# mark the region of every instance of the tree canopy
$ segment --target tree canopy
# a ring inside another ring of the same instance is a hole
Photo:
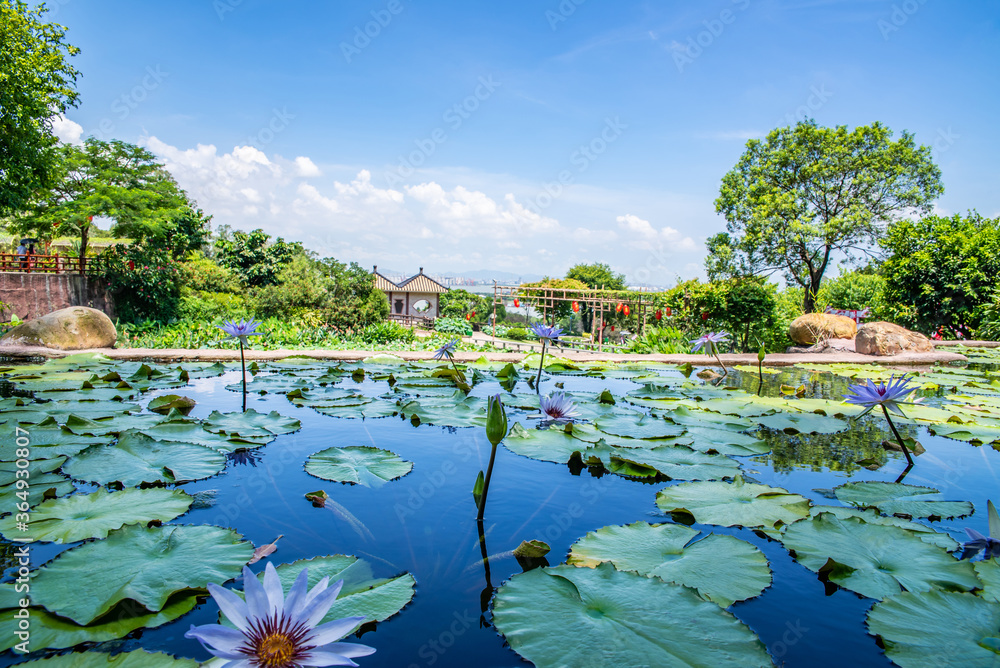
[[[52,117],[76,105],[78,95],[75,84],[78,73],[69,63],[69,58],[76,55],[79,49],[64,42],[65,27],[42,21],[47,10],[41,5],[33,8],[21,0],[0,0],[0,216],[19,211],[27,205],[36,191],[51,184],[56,161],[54,150],[57,140],[52,131]]]
[[[595,289],[622,290],[626,289],[625,278],[623,274],[615,273],[608,264],[601,263],[594,263],[590,264],[578,264],[569,269],[566,275],[566,279],[574,279],[583,283],[587,286]]]
[[[709,239],[710,256],[706,263],[710,278],[782,272],[787,281],[805,288],[804,311],[812,311],[823,276],[835,255],[871,254],[888,224],[906,215],[929,212],[932,203],[943,191],[940,171],[931,159],[929,146],[916,146],[912,135],[904,131],[898,140],[892,141],[892,131],[878,122],[850,130],[845,126],[824,129],[811,120],[774,130],[763,140],[750,140],[736,166],[724,176],[715,208],[728,220],[728,232]]]
[[[264,233],[262,229],[256,229],[248,233],[240,231],[233,232],[230,238],[220,238],[215,242],[216,258],[220,265],[230,268],[236,273],[244,284],[250,287],[278,284],[278,275],[284,265],[291,261],[296,250],[295,244],[289,244],[279,237],[272,244],[270,235]]]

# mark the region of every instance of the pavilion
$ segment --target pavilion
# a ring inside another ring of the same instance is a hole
[[[380,274],[375,266],[373,272],[376,288],[386,294],[390,309],[389,319],[407,322],[415,319],[430,320],[440,316],[440,295],[450,289],[426,275],[421,267],[418,274],[397,283]]]

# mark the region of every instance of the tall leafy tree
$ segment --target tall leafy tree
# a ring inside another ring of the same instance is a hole
[[[138,146],[117,140],[107,142],[90,137],[83,146],[61,145],[54,150],[57,157],[54,184],[40,193],[28,209],[15,220],[15,228],[47,239],[57,235],[74,235],[80,237],[81,257],[85,255],[95,218],[111,219],[113,234],[139,241],[151,241],[161,245],[177,227],[179,219],[195,214],[184,193],[152,153]]]
[[[618,290],[626,290],[625,278],[623,274],[615,273],[608,264],[600,263],[593,263],[591,264],[578,264],[570,268],[566,274],[566,278],[580,281],[589,287],[597,289]]]
[[[64,42],[66,28],[57,24],[45,23],[43,19],[46,10],[43,5],[32,7],[20,0],[0,0],[0,216],[19,211],[27,205],[35,191],[52,184],[56,158],[54,151],[57,141],[52,130],[52,117],[75,105],[78,97],[75,84],[78,73],[69,63],[69,58],[78,54],[78,49]]]
[[[243,283],[250,287],[256,287],[277,284],[279,273],[284,265],[291,261],[297,250],[301,252],[300,245],[287,243],[280,237],[272,242],[271,237],[260,229],[256,229],[250,232],[237,231],[215,240],[216,261],[237,273]]]
[[[878,122],[850,130],[845,126],[824,129],[811,120],[774,130],[763,140],[750,140],[736,166],[723,177],[716,208],[728,221],[728,237],[712,237],[713,258],[707,266],[715,275],[783,273],[787,281],[804,287],[804,311],[814,311],[816,294],[831,261],[838,255],[849,259],[859,254],[870,254],[889,223],[907,215],[929,212],[933,201],[943,192],[940,171],[931,159],[931,147],[916,145],[912,135],[904,131],[898,140],[892,140],[892,131]]]

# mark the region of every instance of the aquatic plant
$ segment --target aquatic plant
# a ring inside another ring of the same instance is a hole
[[[724,331],[710,332],[690,342],[694,345],[694,353],[704,349],[705,355],[714,355],[723,370],[723,377],[728,376],[728,371],[718,354],[719,344],[728,341],[729,334]]]
[[[548,423],[562,423],[571,422],[580,416],[579,412],[575,410],[575,405],[573,401],[562,392],[556,392],[546,397],[540,397],[539,402],[543,424]]]
[[[542,370],[544,366],[544,359],[547,345],[554,341],[564,334],[563,330],[556,326],[549,326],[542,323],[537,323],[531,326],[531,331],[538,337],[542,344],[541,357],[540,357],[538,373],[536,381],[536,391],[540,391],[540,383]]]
[[[449,373],[457,386],[464,391],[468,392],[471,388],[468,384],[464,373],[458,367],[454,357],[454,351],[460,341],[457,339],[453,339],[436,350],[433,358],[440,361],[446,357],[453,366]]]
[[[209,591],[224,615],[237,629],[216,624],[192,626],[184,637],[197,639],[214,656],[228,660],[227,668],[266,667],[270,668],[313,667],[340,665],[357,666],[351,659],[372,654],[375,649],[361,644],[337,642],[364,621],[364,616],[342,618],[317,626],[332,606],[343,587],[343,579],[329,588],[326,576],[311,590],[307,590],[308,568],[300,572],[286,598],[278,575],[271,563],[266,565],[263,585],[248,567],[243,568],[245,601],[229,590],[212,583],[208,584]]]
[[[499,394],[489,398],[488,403],[486,431],[487,437],[492,446],[488,467],[485,476],[481,470],[474,486],[473,494],[478,507],[477,521],[482,521],[484,512],[498,444],[507,436],[508,420]]]
[[[248,337],[253,336],[262,336],[263,334],[255,330],[262,324],[252,318],[249,320],[240,320],[238,323],[234,320],[224,321],[223,325],[219,328],[231,338],[235,338],[239,340],[240,345],[241,367],[241,374],[243,389],[243,409],[246,410],[246,371],[244,347],[250,343]]]
[[[988,513],[989,535],[986,536],[971,528],[964,529],[971,540],[963,544],[962,559],[975,557],[979,552],[983,552],[983,559],[987,560],[996,557],[1000,557],[1000,518],[992,502],[988,500]]]
[[[897,380],[894,373],[887,382],[876,384],[869,379],[866,384],[851,384],[848,389],[850,393],[843,395],[848,403],[864,406],[865,410],[858,417],[865,415],[871,411],[877,406],[881,406],[886,419],[907,460],[909,466],[913,466],[913,460],[907,447],[891,419],[890,410],[906,418],[899,405],[903,403],[913,403],[902,401],[916,389],[904,375]]]

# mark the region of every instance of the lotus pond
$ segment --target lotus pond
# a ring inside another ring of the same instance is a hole
[[[987,499],[1000,497],[1000,355],[973,350],[969,364],[913,369],[922,399],[895,422],[918,456],[908,472],[902,453],[882,446],[891,436],[882,417],[841,401],[849,384],[901,372],[874,366],[828,365],[765,370],[759,394],[757,368],[738,368],[714,385],[677,366],[588,364],[548,358],[541,393],[564,389],[582,416],[574,425],[538,427],[538,395],[529,386],[537,355],[516,366],[479,361],[464,365],[472,392],[458,391],[440,363],[408,363],[384,354],[355,364],[298,358],[251,365],[245,413],[238,366],[202,363],[166,364],[122,363],[91,355],[2,368],[0,418],[6,431],[0,451],[0,559],[0,666],[197,666],[211,658],[196,640],[183,637],[191,626],[219,622],[219,606],[206,594],[208,582],[243,592],[241,569],[275,565],[286,590],[304,567],[312,585],[325,575],[345,586],[326,618],[366,617],[349,640],[376,648],[361,666],[702,666],[1000,666],[1000,571],[995,560],[960,559],[966,527],[988,534]],[[484,522],[477,524],[472,485],[487,464],[486,399],[500,392],[512,427],[497,454]],[[30,607],[18,591],[18,579],[30,584]]]

